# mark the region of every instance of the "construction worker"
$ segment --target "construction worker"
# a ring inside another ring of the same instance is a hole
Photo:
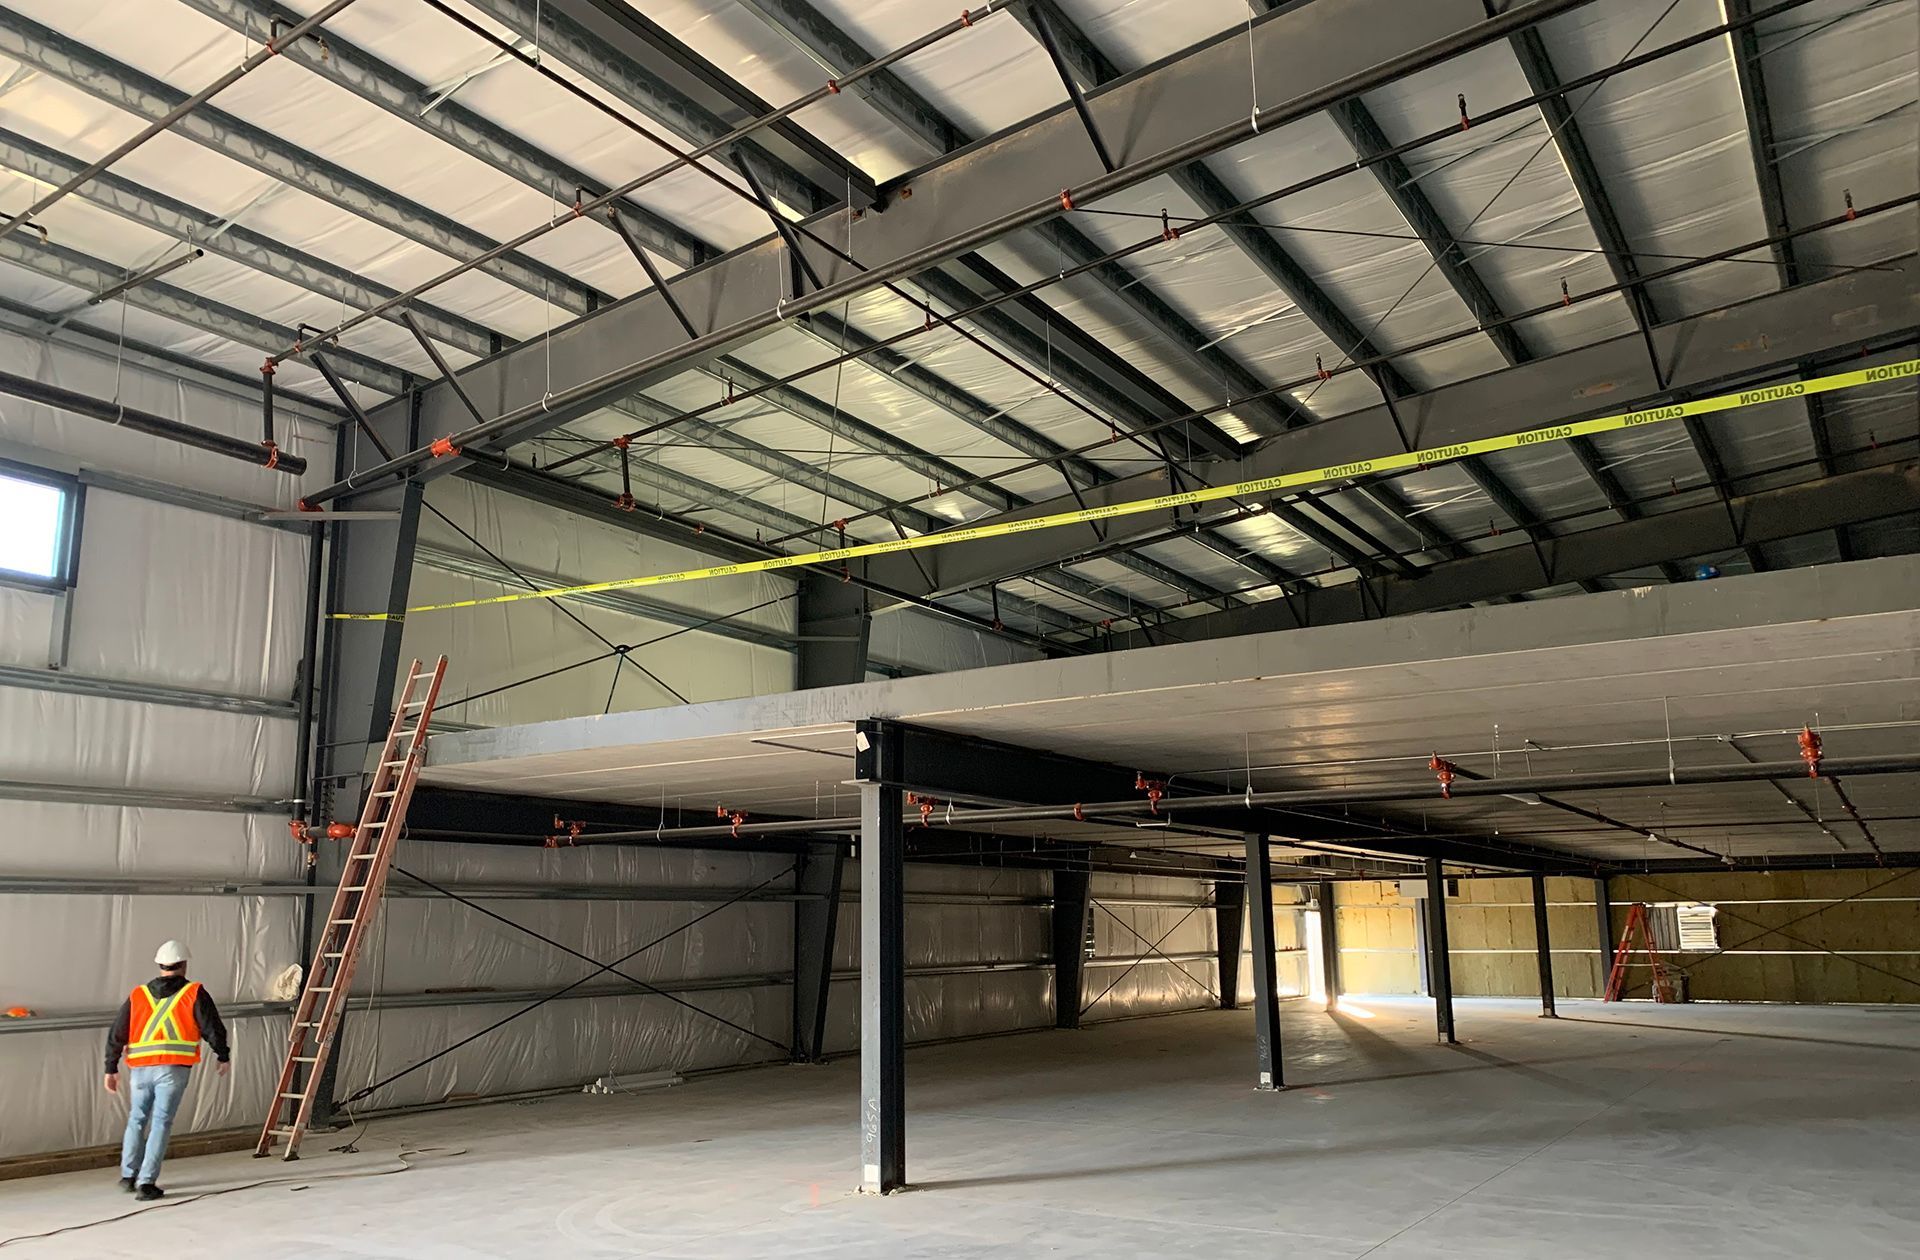
[[[123,1052],[129,1069],[129,1114],[122,1147],[120,1187],[144,1202],[165,1196],[156,1182],[175,1114],[183,1097],[192,1066],[200,1061],[199,1042],[204,1038],[213,1049],[220,1077],[230,1071],[228,1034],[214,1002],[199,982],[188,981],[185,972],[190,955],[184,943],[171,939],[159,947],[155,959],[162,971],[157,978],[132,990],[109,1031],[105,1055],[105,1090],[120,1093],[120,1063]]]

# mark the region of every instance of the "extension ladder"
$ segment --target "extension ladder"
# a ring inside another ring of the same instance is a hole
[[[271,1153],[276,1139],[285,1139],[284,1160],[297,1160],[299,1145],[311,1121],[315,1098],[322,1085],[356,964],[385,887],[392,852],[402,828],[424,754],[426,729],[445,673],[447,660],[443,655],[426,671],[418,659],[412,662],[344,861],[340,883],[321,931],[293,1018],[281,1071],[254,1154],[261,1158]],[[278,1123],[284,1110],[290,1117],[287,1124]]]
[[[1627,969],[1632,951],[1632,944],[1636,930],[1641,934],[1652,971],[1651,988],[1656,1000],[1666,1000],[1660,996],[1665,992],[1666,971],[1649,923],[1646,904],[1635,902],[1630,908],[1624,931],[1614,954],[1602,1000],[1607,1002],[1620,1001],[1624,989]]]

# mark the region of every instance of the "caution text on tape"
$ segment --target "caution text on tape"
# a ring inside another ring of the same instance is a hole
[[[538,599],[553,599],[777,571],[983,540],[1354,479],[1358,477],[1413,470],[1475,456],[1515,450],[1678,419],[1856,388],[1920,374],[1920,359],[1915,359],[1600,417],[1244,481],[1007,522],[996,522],[898,539],[701,568],[418,606],[401,613],[335,613],[334,619],[371,621]]]

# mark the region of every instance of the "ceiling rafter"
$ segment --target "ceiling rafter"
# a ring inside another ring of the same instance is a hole
[[[1733,61],[1765,223],[1770,234],[1786,233],[1791,228],[1779,166],[1776,159],[1777,145],[1757,27],[1747,24],[1731,33]],[[1825,400],[1815,395],[1803,400],[1809,431],[1823,476],[1834,475]],[[1777,240],[1772,250],[1783,289],[1800,283],[1801,274],[1792,239]],[[1833,531],[1837,553],[1843,562],[1854,557],[1851,533],[1844,527]],[[1728,17],[1746,20],[1753,12],[1751,0],[1725,0]],[[1749,557],[1759,571],[1757,550],[1749,550]]]
[[[478,0],[477,7],[525,39],[553,40],[543,45],[546,52],[590,77],[631,108],[654,111],[661,122],[693,140],[707,140],[725,132],[726,127],[706,113],[697,102],[674,93],[670,86],[647,78],[633,66],[622,71],[606,47],[592,33],[551,10],[542,13],[515,0]],[[927,370],[900,374],[900,382],[969,422],[992,411],[962,402],[962,392]],[[1191,597],[1216,603],[1233,601],[1220,590],[1144,557],[1123,563]],[[936,468],[934,460],[868,426],[870,443],[881,449],[889,447],[918,472],[937,479],[959,480],[951,466]],[[806,419],[823,418],[822,405],[799,391],[783,385],[765,395],[768,401]],[[1003,423],[982,430],[1016,443],[1016,448],[1039,453],[1045,440],[1003,418]],[[795,323],[829,344],[853,334],[853,329],[817,315]],[[773,190],[804,180],[769,157],[755,163]],[[760,383],[766,377],[736,360],[722,360],[710,373]],[[1000,321],[981,320],[983,331],[1001,341],[1018,337]],[[1265,581],[1283,575],[1275,566],[1247,566]],[[198,3],[233,3],[237,0],[194,0]],[[1008,499],[1004,492],[989,492],[990,498]]]
[[[499,243],[421,205],[397,197],[374,183],[213,107],[205,106],[177,121],[172,131],[250,168],[453,259],[470,260],[494,248]],[[103,102],[150,121],[161,117],[185,100],[187,94],[0,6],[0,53],[67,83]],[[588,290],[557,270],[517,253],[482,264],[482,270],[532,296],[542,297],[578,314],[588,311]]]
[[[300,54],[306,68],[450,143],[480,145],[492,165],[531,188],[552,190],[553,181],[573,179],[568,170],[450,101],[423,115],[417,107],[429,99],[426,89],[366,52],[331,36],[326,54],[299,46],[288,55]],[[765,395],[766,401],[806,423],[888,457],[920,475],[948,483],[969,480],[973,474],[936,458],[790,386],[775,386]],[[273,6],[259,6],[248,0],[185,0],[195,8],[239,31],[259,30],[284,13]],[[1227,606],[1234,602],[1219,591],[1146,558],[1129,567],[1188,596]],[[718,252],[716,247],[662,220],[679,242],[670,256],[685,266]],[[705,371],[717,379],[734,379],[754,386],[765,385],[767,377],[737,359],[722,359]],[[595,289],[569,282],[579,313],[589,312],[609,300]],[[1006,493],[982,489],[971,495],[995,510],[1007,510],[1022,501]],[[659,244],[658,233],[651,228],[643,239]],[[1090,582],[1080,596],[1101,593]],[[1084,581],[1062,573],[1063,585]],[[1131,613],[1138,601],[1114,607]]]
[[[333,31],[328,31],[324,47],[313,41],[293,41],[280,50],[282,56],[337,86],[549,196],[560,206],[570,205],[580,189],[589,197],[605,192],[607,185],[539,150],[507,130],[450,99],[439,99],[432,110],[424,107],[436,98],[430,86],[412,79]],[[696,265],[717,252],[709,243],[653,211],[627,199],[620,208],[629,229],[645,245],[684,268]],[[258,38],[275,26],[288,26],[300,19],[290,9],[264,0],[178,0],[189,7],[236,32]]]
[[[1502,309],[1403,160],[1391,157],[1371,163],[1370,171],[1414,234],[1423,241],[1436,268],[1510,367],[1533,360],[1534,356],[1515,326],[1496,323],[1504,317]],[[1541,515],[1481,458],[1462,460],[1462,469],[1490,500],[1536,543],[1553,534],[1538,524]],[[1357,155],[1371,159],[1392,146],[1363,102],[1356,98],[1337,103],[1328,113]],[[1586,438],[1569,443],[1579,463],[1610,505],[1625,504],[1629,499]],[[1589,591],[1604,589],[1599,582],[1588,578],[1581,583]]]
[[[113,299],[214,335],[241,346],[266,351],[297,336],[295,330],[234,307],[211,300],[161,280],[151,280],[130,288]],[[54,242],[43,242],[29,233],[0,239],[0,259],[93,295],[127,281],[130,269]],[[406,391],[408,378],[404,372],[360,354],[343,350],[330,352],[344,375],[382,394],[396,395]]]
[[[1002,310],[975,321],[991,337],[1044,372],[1047,380],[1065,376],[1069,388],[1111,414],[1128,415],[1133,424],[1151,424],[1158,416],[1114,395],[1113,382],[1128,374],[1126,366],[1086,341],[1069,346],[1063,319],[1036,299],[1022,305],[1030,316],[1046,321],[1047,334],[1037,336]],[[871,53],[804,0],[745,0],[744,6],[803,51],[829,74],[840,74],[871,59]],[[898,128],[938,155],[968,142],[967,132],[889,70],[858,81],[851,88]],[[1124,270],[1113,266],[1099,277],[1112,293],[1126,295],[1136,309],[1152,321],[1159,332],[1192,350],[1207,338]],[[1255,574],[1265,584],[1287,584],[1299,580],[1282,568],[1212,532],[1196,532],[1192,540]],[[975,424],[1035,458],[1055,458],[1063,448],[1032,431],[1006,422],[992,428]],[[1076,265],[1103,251],[1063,220],[1046,225],[1046,236]],[[930,295],[956,308],[971,304],[976,296],[959,283],[936,272],[919,278]],[[972,276],[989,290],[1006,291],[1013,283],[981,259],[968,259]],[[1076,474],[1085,485],[1100,485],[1113,477],[1088,460],[1060,464],[1064,475]],[[850,348],[862,335],[844,326],[821,329],[823,338],[840,349]],[[1238,371],[1236,387],[1249,390],[1263,387],[1242,368],[1224,369],[1208,355],[1204,368],[1218,377],[1222,371]],[[1233,445],[1210,424],[1194,439],[1220,454],[1231,450]],[[1184,403],[1162,391],[1153,401],[1171,415],[1187,408]],[[1301,418],[1289,407],[1267,409],[1271,423],[1292,423]],[[919,377],[902,379],[910,389],[939,379],[921,369]],[[1101,370],[1083,371],[1081,361],[1097,362]],[[962,419],[974,424],[977,416],[956,411]],[[1063,336],[1057,347],[1051,334],[1057,327]],[[1168,436],[1178,442],[1182,435],[1176,430]],[[923,396],[938,392],[919,388]]]
[[[1651,294],[1639,280],[1639,263],[1588,145],[1579,120],[1564,96],[1548,95],[1539,106],[1552,143],[1601,248],[1614,283],[1623,287],[1623,297],[1636,328],[1644,340],[1659,321]],[[1561,83],[1538,30],[1527,29],[1508,41],[1531,91],[1541,94],[1554,92]],[[1633,520],[1637,510],[1591,440],[1582,438],[1568,445],[1622,520]],[[1689,421],[1686,432],[1697,457],[1713,479],[1718,494],[1724,499],[1729,492],[1716,448],[1704,427]],[[1669,560],[1659,567],[1669,582],[1684,579],[1678,564]],[[1756,572],[1763,567],[1756,549],[1749,552]]]
[[[391,299],[397,291],[357,275],[349,270],[112,173],[106,171],[75,191],[74,196],[123,218],[340,303],[362,307]],[[34,179],[59,184],[85,168],[86,162],[9,131],[0,130],[0,167]],[[466,318],[420,301],[408,308],[430,337],[469,354],[483,357],[500,346],[500,334]]]
[[[1382,357],[1374,343],[1274,237],[1248,215],[1245,221],[1227,220],[1220,227],[1241,253],[1328,338],[1336,351],[1350,358],[1370,360]],[[1038,39],[1038,20],[1044,20],[1065,62],[1087,89],[1119,78],[1123,71],[1051,0],[1030,0],[1013,10],[1017,20]],[[1205,217],[1223,215],[1241,200],[1201,161],[1176,169],[1170,176]],[[1375,497],[1375,505],[1442,552],[1457,545],[1431,520],[1416,526],[1409,507],[1391,487]],[[1364,373],[1385,398],[1412,396],[1416,389],[1395,364],[1383,361]],[[1311,422],[1312,415],[1296,408],[1293,424]]]

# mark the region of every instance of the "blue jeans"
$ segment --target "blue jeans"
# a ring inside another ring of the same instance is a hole
[[[130,1109],[122,1147],[121,1176],[133,1178],[138,1185],[155,1184],[164,1157],[174,1117],[186,1090],[191,1070],[186,1064],[128,1068],[125,1079]]]

